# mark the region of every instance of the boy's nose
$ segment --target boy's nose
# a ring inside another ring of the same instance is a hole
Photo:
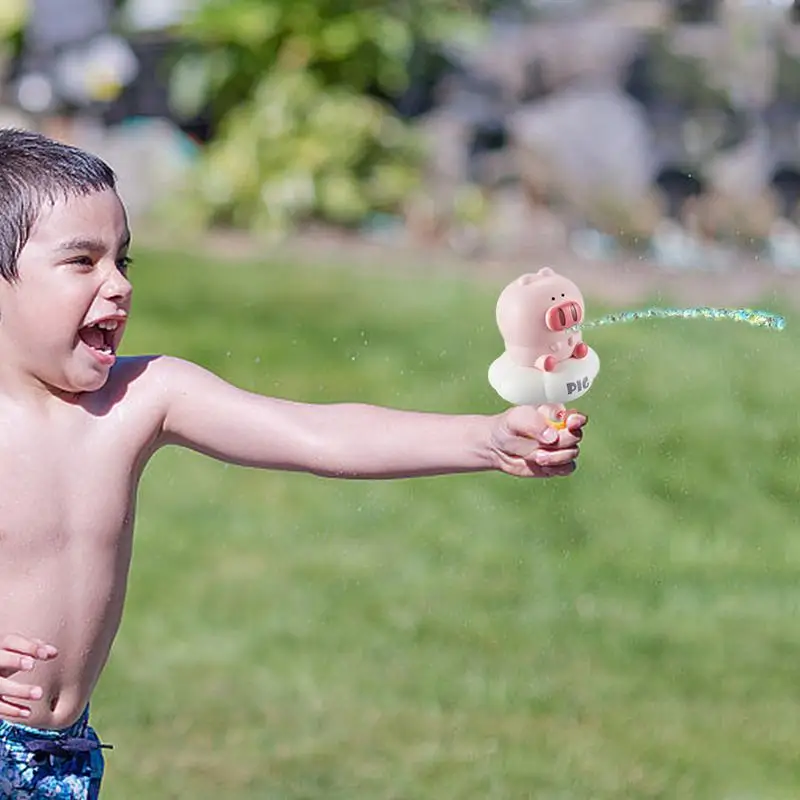
[[[103,285],[103,295],[108,299],[125,299],[129,298],[132,292],[132,286],[129,280],[118,270],[113,270],[108,276]]]

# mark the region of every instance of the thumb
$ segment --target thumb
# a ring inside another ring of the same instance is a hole
[[[508,415],[508,423],[509,431],[513,436],[529,439],[534,439],[543,444],[550,445],[555,444],[558,440],[558,431],[549,424],[548,417],[538,409],[531,406],[520,406],[509,410]]]

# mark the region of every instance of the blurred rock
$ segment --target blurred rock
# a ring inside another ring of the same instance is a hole
[[[748,138],[741,145],[728,151],[715,153],[710,160],[705,171],[709,185],[715,190],[731,197],[740,196],[744,199],[754,197],[766,188],[773,155],[768,134],[763,126],[758,126]]]
[[[581,86],[568,89],[539,103],[521,109],[509,118],[509,129],[514,146],[548,164],[551,180],[570,202],[580,207],[600,201],[626,205],[636,203],[647,194],[655,176],[655,164],[650,133],[644,113],[638,105],[618,89]]]
[[[768,258],[778,271],[782,272],[791,273],[800,271],[800,231],[797,226],[785,220],[778,220],[774,224],[767,241],[766,249]]]
[[[577,255],[588,260],[609,261],[620,254],[616,238],[595,229],[581,229],[573,232],[570,238],[570,246]]]
[[[567,244],[567,231],[564,219],[546,208],[533,206],[521,187],[507,187],[492,194],[486,219],[484,225],[484,247],[493,256],[512,258],[523,258],[529,254],[564,249]]]
[[[492,29],[483,45],[465,57],[465,66],[469,72],[499,87],[502,100],[506,103],[525,102],[561,89],[576,82],[590,82],[595,85],[610,86],[618,85],[642,38],[642,32],[629,24],[623,25],[596,16],[552,22],[539,22],[527,25],[499,25]]]
[[[428,114],[419,121],[417,125],[428,153],[428,163],[427,172],[429,180],[433,180],[454,186],[467,180],[469,171],[469,145],[472,121],[449,107],[444,107]]]
[[[669,271],[680,271],[691,270],[721,272],[731,263],[730,255],[726,250],[712,243],[700,240],[691,234],[682,226],[671,220],[664,220],[657,228],[651,240],[651,249],[653,260],[663,269]]]

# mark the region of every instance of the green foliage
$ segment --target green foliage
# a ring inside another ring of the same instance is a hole
[[[19,34],[27,18],[28,10],[27,3],[23,0],[3,0],[0,4],[0,42],[6,41]]]
[[[207,0],[185,30],[198,52],[186,55],[177,67],[174,83],[176,104],[187,111],[208,103],[220,125],[219,136],[206,153],[185,208],[203,223],[221,223],[280,231],[311,217],[343,223],[356,223],[372,211],[395,211],[415,184],[421,153],[412,134],[375,95],[390,96],[402,90],[406,80],[406,67],[415,40],[435,35],[450,18],[446,3],[363,2],[356,4],[342,0]]]
[[[29,9],[25,0],[0,0],[0,82],[4,79],[8,60],[19,50],[22,32],[27,19]]]
[[[193,189],[198,190],[196,210],[206,217],[202,221],[281,231],[298,222],[315,216],[341,223],[355,223],[372,210],[393,210],[414,185],[416,152],[409,134],[401,122],[386,111],[375,100],[340,87],[326,88],[310,72],[277,70],[267,74],[257,85],[253,97],[228,113],[220,137],[211,144],[198,171]]]
[[[303,69],[315,76],[322,86],[346,86],[356,91],[364,91],[374,84],[388,91],[402,87],[405,78],[403,64],[410,54],[414,25],[393,13],[383,3],[364,3],[354,10],[353,4],[327,0],[207,0],[188,25],[187,32],[200,44],[212,48],[213,70],[209,86],[217,112],[224,116],[255,91],[266,71]]]

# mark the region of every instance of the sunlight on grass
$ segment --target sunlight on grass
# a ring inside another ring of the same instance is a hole
[[[101,735],[117,747],[107,755],[107,798],[455,799],[794,798],[800,795],[799,584],[798,503],[799,377],[793,368],[798,340],[792,316],[781,335],[731,323],[651,322],[595,330],[588,339],[601,355],[601,376],[581,406],[591,417],[578,473],[567,481],[527,482],[492,474],[382,483],[348,482],[229,468],[184,451],[159,453],[143,482],[131,590],[121,636],[94,701],[93,716]],[[270,263],[229,265],[151,253],[138,258],[136,308],[126,344],[130,352],[168,352],[200,362],[246,389],[321,402],[356,400],[429,410],[496,413],[504,407],[486,383],[486,369],[501,345],[494,323],[495,291],[450,277],[432,276],[425,281]]]

